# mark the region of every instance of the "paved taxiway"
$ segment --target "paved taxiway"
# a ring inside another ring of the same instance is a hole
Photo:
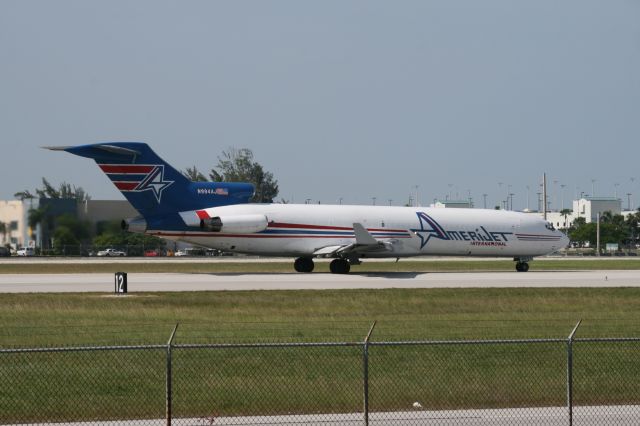
[[[526,273],[508,272],[418,273],[377,273],[338,275],[326,273],[292,274],[174,273],[128,273],[128,292],[183,291],[285,290],[364,289],[403,288],[498,288],[521,287],[640,287],[640,270],[610,270],[608,271],[531,271]],[[94,274],[0,274],[0,293],[51,292],[114,292],[114,274],[96,273]]]

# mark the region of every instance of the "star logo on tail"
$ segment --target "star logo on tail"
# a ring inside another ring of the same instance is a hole
[[[168,180],[164,180],[164,165],[156,165],[153,169],[140,183],[135,189],[134,191],[138,192],[147,191],[152,191],[159,204],[161,201],[162,191],[175,182]]]

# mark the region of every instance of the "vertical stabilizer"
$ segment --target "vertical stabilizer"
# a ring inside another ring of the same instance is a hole
[[[110,142],[72,147],[46,147],[53,150],[62,150],[76,155],[93,159],[101,169],[132,205],[138,211],[146,218],[176,213],[180,211],[193,210],[233,204],[247,203],[254,191],[253,185],[245,183],[203,182],[193,182],[161,158],[146,143],[128,142]]]

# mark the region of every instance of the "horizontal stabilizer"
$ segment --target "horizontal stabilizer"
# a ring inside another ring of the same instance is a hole
[[[122,147],[113,145],[102,144],[100,145],[96,145],[95,148],[103,150],[112,153],[119,154],[123,155],[136,156],[141,154],[141,152],[136,150]]]
[[[93,144],[91,148],[115,154],[131,156],[136,156],[141,155],[141,151],[123,147],[110,144]],[[72,148],[75,148],[72,146],[44,146],[41,148],[56,151],[64,151],[73,152]]]
[[[69,148],[71,148],[71,146],[43,146],[42,149],[45,149],[55,151],[65,151]]]

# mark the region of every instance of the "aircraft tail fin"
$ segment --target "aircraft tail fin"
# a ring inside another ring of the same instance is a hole
[[[247,203],[254,191],[253,185],[244,183],[202,182],[193,182],[161,158],[146,143],[128,142],[109,142],[94,144],[68,147],[45,147],[46,149],[64,151],[80,156],[93,159],[125,197],[145,218],[153,216],[232,204]]]

